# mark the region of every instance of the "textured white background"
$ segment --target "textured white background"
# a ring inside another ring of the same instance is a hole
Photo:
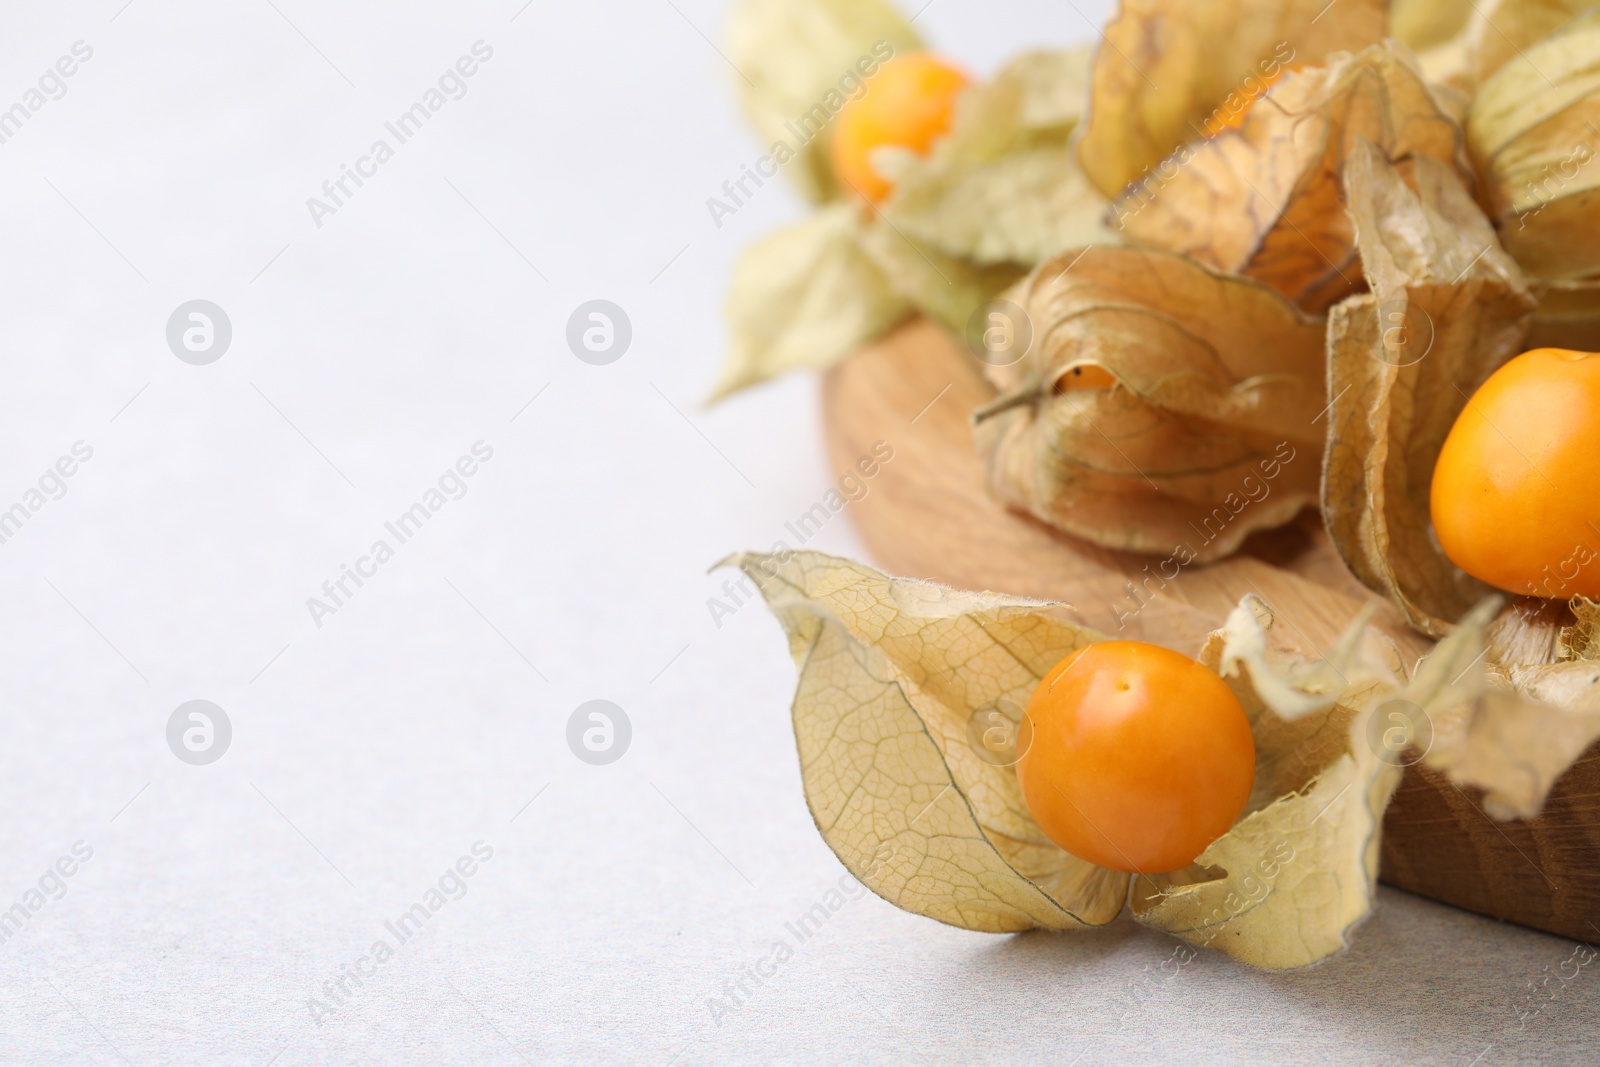
[[[762,151],[739,121],[717,39],[724,10],[708,0],[559,4],[543,0],[316,4],[303,0],[89,0],[7,6],[0,18],[0,107],[11,103],[80,38],[94,57],[0,152],[5,225],[0,264],[0,508],[81,438],[94,458],[0,552],[0,908],[10,904],[80,838],[94,856],[0,953],[0,1062],[24,1064],[1131,1062],[1480,1064],[1594,1062],[1600,968],[1585,971],[1519,1031],[1529,985],[1556,971],[1572,945],[1388,891],[1346,957],[1301,974],[1254,974],[1207,953],[1167,983],[1151,979],[1175,942],[1124,921],[1093,936],[986,937],[949,929],[868,898],[851,903],[719,1027],[706,1006],[842,873],[803,808],[787,712],[794,675],[776,625],[755,606],[714,627],[705,603],[722,582],[704,569],[730,549],[766,546],[827,489],[812,380],[788,380],[707,413],[698,406],[724,346],[717,311],[735,251],[802,208],[774,184],[717,230],[704,201]],[[935,0],[918,22],[935,44],[981,73],[1024,45],[1087,40],[1093,29],[1073,5]],[[320,630],[304,603],[479,438],[495,456],[441,514]],[[480,38],[495,56],[395,159],[318,230],[304,203]],[[456,900],[319,1027],[306,1004],[478,839],[495,852]],[[571,309],[596,296],[621,303],[635,324],[632,350],[608,368],[580,364],[562,339]],[[168,714],[192,697],[217,701],[235,724],[231,750],[208,768],[180,764],[163,740]],[[628,710],[635,739],[621,762],[596,769],[574,759],[563,737],[572,708],[603,696]],[[220,303],[234,324],[232,349],[208,368],[180,364],[163,339],[168,314],[196,296]],[[813,543],[860,553],[843,516]]]

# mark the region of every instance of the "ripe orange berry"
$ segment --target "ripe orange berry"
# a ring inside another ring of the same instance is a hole
[[[1249,722],[1238,699],[1215,672],[1180,653],[1138,641],[1107,641],[1090,645],[1055,666],[1033,693],[1018,735],[1016,769],[1027,807],[1047,837],[1072,854],[1107,868],[1138,873],[1158,873],[1183,869],[1236,822],[1248,799],[1255,776],[1255,746]]]
[[[1447,436],[1437,462],[1430,491],[1431,514],[1438,541],[1447,557],[1463,570],[1489,584],[1514,593],[1566,600],[1577,595],[1600,599],[1600,355],[1546,347],[1526,352],[1501,367],[1477,390]]]
[[[836,117],[830,144],[833,169],[846,189],[852,188],[873,203],[882,202],[893,187],[872,168],[870,158],[873,149],[895,145],[925,156],[935,141],[949,130],[957,98],[969,80],[960,70],[926,54],[914,53],[893,57],[865,81],[866,94],[848,102]]]
[[[1117,383],[1117,379],[1102,367],[1090,364],[1074,367],[1055,381],[1054,391],[1059,394],[1070,392],[1113,388]]]

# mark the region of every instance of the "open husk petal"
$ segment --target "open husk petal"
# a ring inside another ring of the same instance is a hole
[[[1499,819],[1536,818],[1553,784],[1600,736],[1600,647],[1596,641],[1600,605],[1580,598],[1571,602],[1568,625],[1553,632],[1547,617],[1562,604],[1522,598],[1495,615],[1495,601],[1474,611],[1447,640],[1458,650],[1466,685],[1476,694],[1475,702],[1433,722],[1433,744],[1424,762],[1447,775],[1457,787],[1481,790],[1483,811]]]
[[[1113,205],[1112,220],[1132,242],[1187,254],[1215,268],[1260,279],[1315,315],[1365,287],[1356,256],[1352,221],[1343,208],[1345,162],[1361,141],[1375,145],[1390,161],[1427,157],[1457,169],[1466,182],[1474,179],[1458,124],[1439,104],[1409,52],[1390,41],[1353,55],[1335,56],[1327,66],[1292,71],[1245,111],[1240,125],[1184,147],[1132,187]]]
[[[995,932],[1104,925],[1123,909],[1129,877],[1071,856],[1048,840],[1028,813],[1013,767],[980,757],[969,732],[975,717],[994,712],[1016,722],[1042,677],[1057,661],[1101,635],[1045,614],[1041,602],[987,593],[966,593],[925,582],[891,578],[862,565],[812,552],[742,556],[731,559],[756,584],[786,631],[799,674],[793,717],[807,802],[821,834],[847,868],[874,892],[904,909],[968,929]]]
[[[1371,913],[1382,819],[1401,772],[1365,742],[1367,720],[1384,700],[1409,690],[1394,646],[1358,617],[1324,659],[1314,662],[1271,649],[1268,632],[1275,619],[1260,601],[1248,596],[1207,644],[1200,659],[1223,676],[1250,715],[1258,746],[1258,784],[1243,819],[1198,857],[1194,868],[1177,876],[1136,877],[1133,894],[1135,917],[1197,946],[1210,946],[1254,966],[1277,969],[1306,966],[1343,950],[1351,930]]]
[[[792,711],[807,802],[822,836],[849,870],[875,892],[902,908],[964,928],[990,932],[1082,928],[1109,923],[1130,899],[1136,920],[1260,968],[1302,967],[1338,953],[1372,909],[1383,815],[1400,777],[1405,745],[1430,746],[1425,758],[1463,788],[1483,791],[1485,811],[1502,818],[1534,813],[1591,728],[1600,733],[1600,709],[1583,715],[1513,700],[1494,677],[1490,624],[1499,605],[1494,598],[1480,604],[1408,674],[1393,642],[1369,625],[1370,609],[1354,619],[1339,640],[1314,662],[1282,648],[1270,607],[1247,595],[1198,656],[1236,693],[1250,721],[1257,757],[1255,783],[1239,821],[1183,871],[1133,877],[1075,858],[1047,839],[1027,811],[1009,755],[988,744],[993,725],[1016,727],[1037,684],[1062,658],[1102,636],[1061,619],[1058,604],[890,577],[863,565],[815,552],[785,551],[731,557],[764,596],[786,633],[800,675]],[[1562,654],[1600,674],[1600,606],[1578,602],[1576,622],[1561,633]]]
[[[1106,197],[1115,197],[1182,144],[1200,135],[1205,121],[1232,95],[1245,90],[1275,61],[1316,64],[1338,51],[1355,51],[1383,39],[1387,21],[1386,0],[1344,0],[1330,5],[1324,0],[1125,0],[1104,31],[1093,65],[1090,111],[1078,152],[1084,172]]]
[[[863,226],[859,207],[840,201],[821,208],[799,222],[766,235],[744,251],[735,264],[725,310],[729,336],[724,366],[710,398],[713,402],[746,387],[797,369],[822,369],[840,361],[910,312],[910,306],[862,248]]]
[[[1497,368],[1521,351],[1534,303],[1518,267],[1500,246],[1491,227],[1452,168],[1425,157],[1412,162],[1413,189],[1379,150],[1366,144],[1351,153],[1344,180],[1365,276],[1372,291],[1334,307],[1328,322],[1328,394],[1331,402],[1322,493],[1324,518],[1333,543],[1353,573],[1369,587],[1389,598],[1416,628],[1438,637],[1489,591],[1444,557],[1431,533],[1429,500],[1432,473],[1443,442],[1471,394]]]
[[[906,19],[887,0],[739,0],[731,10],[725,36],[728,60],[735,69],[735,82],[747,119],[755,129],[764,148],[779,145],[798,156],[782,168],[805,198],[816,204],[840,194],[828,157],[826,137],[816,134],[815,125],[827,126],[843,100],[838,84],[843,76],[857,74],[855,64],[864,57],[873,58],[873,46],[881,41],[898,54],[921,50],[921,41]],[[802,117],[815,114],[819,122],[811,125],[802,124]],[[794,132],[797,128],[810,135],[803,139]]]
[[[931,244],[912,238],[879,216],[863,227],[859,246],[899,297],[959,335],[964,333],[972,316],[1026,273],[1026,266],[1005,262],[983,265],[966,258],[942,252]]]
[[[1316,420],[1324,403],[1322,326],[1261,283],[1217,273],[1183,256],[1141,249],[1095,246],[1064,254],[1042,265],[1007,295],[1028,322],[1033,341],[1018,363],[985,367],[1001,398],[977,419],[976,442],[996,497],[1070,533],[1108,547],[1177,556],[1180,566],[1231,554],[1250,531],[1283,524],[1316,496],[1322,431]],[[1075,387],[1081,369],[1112,376],[1114,388]]]
[[[910,159],[896,178],[893,194],[882,211],[898,231],[947,255],[964,257],[982,265],[1009,262],[1029,267],[1070,246],[1116,241],[1104,221],[1106,201],[1079,170],[1070,139],[1087,104],[1090,49],[1082,48],[1057,52],[1028,52],[1009,62],[992,80],[973,86],[961,97],[951,129],[926,159]]]

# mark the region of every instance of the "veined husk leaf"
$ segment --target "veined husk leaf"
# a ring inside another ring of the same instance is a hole
[[[1118,13],[1107,26],[1094,60],[1089,116],[1079,148],[1080,163],[1090,180],[1106,197],[1115,197],[1182,144],[1200,135],[1207,117],[1231,95],[1249,87],[1276,63],[1320,63],[1333,52],[1358,50],[1383,38],[1387,22],[1387,0],[1343,0],[1331,5],[1324,0],[1123,0]]]
[[[896,55],[922,49],[920,38],[894,6],[884,0],[738,0],[730,14],[725,37],[729,62],[738,70],[735,79],[747,117],[764,144],[778,158],[798,157],[782,168],[808,200],[817,204],[840,193],[828,159],[826,134],[850,90],[839,82],[848,75],[860,79],[859,61],[883,61],[872,49],[880,41]]]
[[[1158,251],[1099,246],[1064,254],[1042,265],[1008,294],[1031,322],[1033,342],[1018,363],[985,367],[1001,398],[977,417],[976,440],[991,491],[1004,502],[1097,545],[1173,556],[1180,566],[1231,554],[1249,532],[1282,524],[1317,496],[1322,433],[1317,417],[1324,404],[1323,327],[1262,283],[1216,273],[1186,257]],[[1114,388],[1077,389],[1078,370],[1110,374]]]
[[[1026,266],[1005,262],[981,265],[963,257],[947,254],[931,244],[911,237],[879,216],[863,227],[860,246],[896,292],[903,299],[961,336],[973,314],[1015,283],[1027,270]]]
[[[1472,393],[1498,367],[1521,351],[1533,303],[1521,274],[1453,169],[1423,156],[1413,162],[1414,191],[1378,149],[1365,144],[1351,153],[1343,182],[1370,293],[1352,298],[1332,309],[1328,325],[1328,434],[1322,493],[1324,519],[1336,549],[1359,580],[1393,601],[1413,626],[1438,637],[1489,591],[1445,558],[1431,534],[1429,495],[1432,473],[1444,440]]]
[[[725,311],[729,335],[728,357],[710,399],[714,401],[740,389],[796,369],[822,369],[840,361],[906,315],[911,307],[862,248],[864,228],[861,208],[843,201],[820,208],[799,222],[766,235],[742,253],[735,265]]]
[[[1486,202],[1499,230],[1502,243],[1528,273],[1541,278],[1580,278],[1600,273],[1600,12],[1598,8],[1510,58],[1477,90],[1467,120],[1468,143],[1486,181]]]
[[[848,869],[878,894],[902,908],[968,929],[1002,933],[1037,927],[1065,930],[1105,924],[1121,913],[1131,877],[1072,857],[1046,838],[1028,813],[1012,767],[980,756],[973,720],[999,710],[1015,724],[1042,677],[1061,659],[1101,635],[1061,620],[1047,603],[992,593],[962,592],[926,582],[892,578],[862,565],[817,553],[788,551],[731,558],[758,587],[784,628],[800,674],[792,713],[807,801],[821,834]],[[1484,685],[1482,625],[1492,604],[1422,661],[1409,677],[1393,645],[1359,616],[1320,662],[1281,651],[1269,635],[1273,613],[1251,595],[1207,641],[1201,657],[1238,695],[1249,716],[1257,750],[1256,782],[1241,819],[1183,872],[1133,878],[1136,919],[1260,968],[1300,967],[1338,952],[1372,905],[1382,815],[1401,773],[1374,741],[1373,716],[1406,706],[1412,725],[1453,714],[1468,718]],[[1449,743],[1482,746],[1465,728]]]
[[[1445,773],[1460,788],[1481,792],[1484,812],[1498,819],[1535,817],[1553,783],[1600,735],[1600,651],[1593,645],[1600,607],[1574,604],[1583,622],[1565,638],[1577,659],[1564,669],[1561,685],[1544,691],[1559,703],[1538,699],[1527,685],[1512,686],[1494,663],[1499,644],[1486,635],[1502,600],[1494,596],[1480,603],[1406,675],[1390,642],[1365,625],[1371,609],[1356,620],[1323,660],[1313,663],[1273,649],[1267,637],[1273,614],[1249,596],[1207,644],[1201,658],[1228,680],[1251,717],[1259,748],[1290,753],[1263,782],[1267,761],[1259,762],[1257,787],[1243,818],[1184,873],[1135,879],[1132,901],[1136,917],[1196,944],[1221,948],[1258,967],[1290,967],[1322,959],[1343,947],[1350,930],[1371,911],[1383,815],[1403,767],[1386,735],[1399,724],[1428,766]],[[1226,882],[1205,880],[1215,868],[1229,872]],[[1580,685],[1586,694],[1581,702],[1570,698]]]
[[[1356,620],[1324,659],[1313,663],[1270,647],[1267,632],[1274,618],[1259,600],[1248,596],[1207,643],[1200,660],[1223,676],[1245,707],[1258,740],[1258,780],[1245,814],[1231,830],[1199,856],[1193,869],[1173,875],[1136,877],[1132,899],[1135,917],[1198,946],[1212,946],[1254,966],[1277,969],[1308,965],[1344,949],[1351,929],[1370,914],[1375,888],[1382,817],[1402,773],[1397,764],[1383,760],[1367,740],[1367,721],[1387,699],[1403,698],[1425,709],[1450,695],[1408,683],[1393,644],[1366,625],[1370,611]],[[1206,877],[1219,869],[1227,878]]]
[[[991,81],[975,85],[961,97],[949,134],[938,142],[927,159],[911,159],[896,177],[894,192],[882,209],[884,216],[905,237],[978,264],[1017,263],[1029,267],[1070,246],[1116,241],[1103,219],[1107,202],[1080,172],[1069,140],[1087,104],[1090,49],[1082,48],[1056,52],[1028,52],[1011,61]]]
[[[1045,614],[1041,602],[995,594],[961,592],[925,582],[892,578],[861,565],[810,551],[780,555],[742,555],[729,559],[756,583],[785,630],[800,675],[792,713],[807,801],[820,833],[848,869],[868,887],[897,906],[963,928],[994,932],[1104,925],[1124,908],[1129,877],[1071,856],[1046,838],[1028,813],[1013,768],[980,758],[969,739],[969,720],[984,710],[1023,709],[1042,677],[1057,661],[1101,635]]]
[[[1365,139],[1393,161],[1428,157],[1455,168],[1468,183],[1474,180],[1458,124],[1440,106],[1409,53],[1390,41],[1353,55],[1336,56],[1325,66],[1290,72],[1246,111],[1238,127],[1182,148],[1124,194],[1113,207],[1112,218],[1131,242],[1188,254],[1212,267],[1264,281],[1314,315],[1366,287],[1356,258],[1353,225],[1344,207],[1344,164],[1354,145]]]

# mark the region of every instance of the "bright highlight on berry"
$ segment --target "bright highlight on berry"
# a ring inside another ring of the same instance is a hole
[[[1243,810],[1255,779],[1255,746],[1250,724],[1238,699],[1218,675],[1200,663],[1169,649],[1134,641],[1108,641],[1089,645],[1063,660],[1040,683],[1028,705],[1019,736],[1016,769],[1028,809],[1047,837],[1069,852],[1106,868],[1138,873],[1158,873],[1183,869],[1233,825]]]
[[[893,185],[872,168],[871,155],[876,148],[896,146],[926,156],[934,142],[950,128],[957,98],[969,83],[966,75],[954,67],[921,52],[894,57],[866,81],[866,94],[848,103],[837,115],[830,145],[833,167],[842,184],[875,204],[887,198]]]
[[[1600,385],[1600,355],[1545,347],[1521,354],[1500,368],[1475,393],[1447,436],[1435,467],[1429,498],[1433,525],[1443,552],[1461,569],[1487,583],[1512,593],[1564,600],[1580,595],[1600,599]]]

